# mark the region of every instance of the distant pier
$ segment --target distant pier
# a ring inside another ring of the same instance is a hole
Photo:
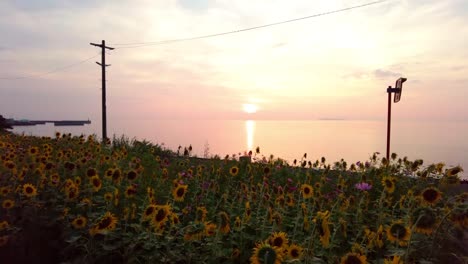
[[[23,120],[7,119],[7,123],[11,126],[28,126],[43,125],[47,123],[53,123],[55,127],[56,126],[82,126],[86,124],[91,124],[91,122],[88,118],[88,120]]]

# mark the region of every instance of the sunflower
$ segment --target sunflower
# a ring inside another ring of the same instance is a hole
[[[9,237],[8,235],[3,235],[5,236],[0,236],[0,248],[4,246],[8,243]]]
[[[86,227],[87,222],[87,218],[82,216],[79,216],[75,218],[72,222],[72,224],[73,228],[77,229],[81,229],[85,227]]]
[[[383,176],[382,183],[384,187],[384,190],[388,193],[393,193],[395,189],[396,178],[389,176],[385,176],[384,178]]]
[[[438,189],[437,189],[433,187],[429,187],[422,191],[421,196],[424,202],[428,204],[434,205],[435,204],[440,200],[442,196]]]
[[[220,231],[225,234],[229,233],[231,229],[230,226],[230,220],[229,216],[226,212],[222,211],[223,212],[218,213],[219,219],[219,223]]]
[[[104,175],[105,175],[106,178],[111,179],[112,179],[112,177],[114,173],[114,169],[110,168],[106,170]]]
[[[120,197],[119,189],[115,188],[114,193],[114,206],[118,206]]]
[[[295,205],[295,201],[293,195],[294,194],[289,193],[286,197],[286,205],[290,207],[293,207]]]
[[[396,255],[394,256],[389,257],[391,258],[384,259],[384,264],[401,264],[403,263],[401,259],[401,256]]]
[[[236,216],[235,220],[234,225],[236,229],[240,229],[242,225],[242,221],[239,216]]]
[[[453,176],[458,174],[459,173],[464,171],[461,166],[457,166],[447,170],[446,173],[447,176]]]
[[[251,216],[251,210],[250,203],[248,200],[245,204],[245,210],[244,217],[244,221],[247,222],[250,220]]]
[[[460,227],[463,228],[467,228],[468,226],[468,207],[460,205],[455,208],[452,211],[449,217],[449,218],[455,225]]]
[[[406,246],[411,235],[411,233],[410,229],[403,224],[403,221],[399,220],[392,223],[387,229],[387,237],[390,241],[395,242],[396,242],[401,246]]]
[[[197,207],[196,210],[196,217],[195,221],[198,222],[204,222],[206,218],[208,212],[206,208],[207,207],[202,206],[201,207]]]
[[[5,162],[4,165],[7,169],[14,170],[16,167],[16,165],[13,161],[9,160]]]
[[[365,255],[362,255],[358,253],[347,253],[346,255],[341,258],[341,264],[365,264],[367,263],[367,259]]]
[[[11,192],[11,188],[9,187],[3,186],[5,187],[1,187],[0,190],[0,196],[5,196]]]
[[[127,187],[125,191],[125,196],[128,198],[134,197],[137,192],[136,187],[132,185],[131,185]]]
[[[148,199],[150,202],[154,200],[154,188],[150,187],[147,187],[147,195]]]
[[[24,195],[30,198],[35,196],[37,195],[37,191],[36,186],[35,188],[32,184],[26,183],[28,184],[24,184],[22,190]]]
[[[74,181],[77,186],[80,186],[82,181],[81,179],[82,178],[78,176],[76,177],[75,177]]]
[[[271,217],[273,221],[274,221],[277,226],[280,226],[282,223],[283,218],[282,217],[281,213],[280,213],[276,211],[275,211],[272,216],[273,217]]]
[[[152,204],[147,207],[146,208],[143,212],[143,220],[147,220],[151,218],[155,213],[156,211],[156,207],[157,209],[156,205]]]
[[[188,185],[183,185],[179,184],[175,189],[174,187],[172,194],[175,201],[183,201],[185,196],[187,192]]]
[[[7,210],[13,208],[15,204],[15,201],[10,199],[5,199],[2,203],[2,208],[7,209]]]
[[[300,246],[296,244],[291,244],[288,248],[287,253],[287,257],[292,260],[297,260],[301,259],[303,252],[303,248]]]
[[[120,182],[122,173],[121,174],[121,170],[117,168],[117,169],[114,170],[112,176],[113,181],[116,182]]]
[[[313,187],[311,185],[307,184],[302,184],[301,187],[301,192],[303,196],[304,199],[308,199],[312,197],[313,197]]]
[[[171,221],[172,226],[178,225],[180,222],[180,220],[177,214],[175,213],[171,213],[169,217],[169,218]]]
[[[127,179],[131,181],[135,180],[138,176],[138,174],[135,170],[131,170],[127,172]]]
[[[420,207],[414,211],[412,219],[413,220],[413,224],[417,233],[421,233],[429,235],[432,233],[437,223],[437,219],[436,214],[433,210],[433,209],[426,207]]]
[[[53,163],[49,162],[47,162],[45,166],[45,170],[49,171],[50,170],[54,168],[55,166]]]
[[[284,207],[285,204],[285,200],[284,195],[278,195],[276,199],[275,200],[275,204],[280,206],[283,207]]]
[[[382,225],[380,225],[378,229],[374,240],[373,243],[376,247],[381,248],[383,247],[384,243],[384,230]]]
[[[231,175],[232,176],[236,176],[239,172],[239,168],[236,166],[232,166],[234,167],[231,167],[229,171]]]
[[[283,259],[282,253],[281,249],[272,246],[267,243],[257,243],[254,249],[253,250],[253,254],[250,259],[250,263],[253,264],[261,264],[266,263],[277,264],[281,264]]]
[[[156,229],[160,229],[164,224],[165,223],[169,220],[169,216],[171,212],[170,207],[169,205],[157,205],[155,208],[155,212],[153,213],[152,224]]]
[[[267,241],[271,246],[276,247],[282,250],[287,249],[288,245],[288,239],[286,233],[282,232],[275,232],[269,237]]]
[[[197,223],[199,224],[192,225],[187,228],[184,235],[184,240],[187,241],[201,240],[205,234],[205,224],[203,223]]]
[[[109,203],[110,202],[112,201],[113,197],[113,193],[109,192],[108,192],[104,194],[104,200]]]
[[[0,223],[0,231],[1,231],[9,227],[9,223],[5,220],[1,222]]]
[[[169,172],[167,168],[163,168],[162,171],[162,175],[165,179],[166,177],[167,179]]]
[[[28,150],[29,155],[34,156],[36,156],[39,152],[39,148],[34,146],[35,147],[30,147]]]
[[[94,236],[96,234],[105,234],[109,231],[111,231],[115,229],[118,221],[117,217],[108,211],[100,220],[100,221],[89,230],[90,234]]]
[[[231,259],[238,259],[240,256],[241,252],[239,248],[233,248],[231,255]]]
[[[97,175],[97,172],[95,168],[88,168],[86,172],[87,177],[91,178],[92,177]]]
[[[205,222],[207,223],[204,223],[205,228],[204,231],[204,235],[208,237],[213,235],[216,234],[217,225],[213,223],[209,222]]]
[[[102,186],[102,182],[100,178],[98,178],[100,177],[96,175],[92,177],[91,176],[90,182],[93,188],[93,189],[94,192],[98,192],[101,188]]]
[[[73,184],[74,185],[71,185],[65,189],[66,198],[70,200],[72,200],[78,197],[79,195],[79,191],[78,187]]]
[[[91,206],[93,205],[91,199],[87,198],[83,198],[80,202],[80,204],[82,204],[84,206]]]
[[[330,217],[329,211],[324,211],[326,212],[318,212],[316,217],[314,220],[318,229],[321,243],[323,247],[327,248],[329,246],[331,231],[330,233],[329,222],[329,215]]]

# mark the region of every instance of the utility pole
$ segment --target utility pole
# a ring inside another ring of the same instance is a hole
[[[102,140],[103,144],[106,144],[107,138],[107,128],[106,107],[106,74],[105,67],[110,66],[110,64],[105,64],[105,49],[114,50],[114,48],[106,46],[105,43],[105,39],[104,41],[103,39],[101,44],[91,43],[89,44],[97,47],[101,47],[102,50],[101,63],[97,62],[96,63],[101,66],[102,72]]]

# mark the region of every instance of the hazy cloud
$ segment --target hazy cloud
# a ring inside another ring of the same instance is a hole
[[[401,76],[401,73],[399,73],[387,70],[378,69],[373,72],[373,74],[374,76],[379,79],[385,79],[391,77],[397,77]]]

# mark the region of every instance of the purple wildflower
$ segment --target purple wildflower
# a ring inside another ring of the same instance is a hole
[[[362,191],[366,191],[372,189],[372,185],[364,182],[359,183],[355,184],[355,188],[356,188]]]

